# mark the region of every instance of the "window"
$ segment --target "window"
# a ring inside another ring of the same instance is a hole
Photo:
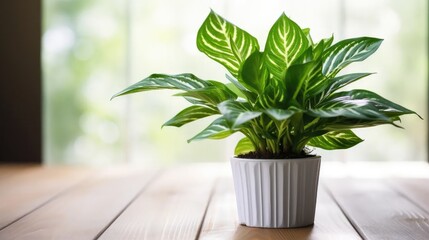
[[[211,8],[257,37],[263,46],[268,29],[283,10],[301,25],[310,27],[315,39],[330,36],[333,32],[336,40],[366,35],[386,39],[379,51],[364,63],[353,64],[359,71],[378,72],[353,86],[371,89],[418,112],[425,117],[427,102],[427,2],[423,0],[408,2],[397,0],[369,1],[343,1],[339,0],[319,1],[272,1],[268,3],[255,0],[217,1],[164,1],[103,1],[99,0],[87,1],[44,0],[43,64],[44,88],[44,143],[45,161],[50,164],[69,163],[107,164],[121,162],[135,162],[149,164],[165,164],[190,161],[222,161],[232,155],[235,140],[207,141],[187,144],[186,140],[205,127],[208,120],[180,128],[161,128],[162,124],[187,103],[171,96],[171,92],[152,92],[119,98],[110,102],[109,97],[124,87],[145,77],[154,72],[165,73],[192,72],[204,79],[224,79],[225,69],[198,52],[195,45],[196,31]],[[390,161],[405,160],[426,160],[426,121],[421,121],[417,117],[407,116],[403,120],[404,131],[388,126],[371,129],[361,129],[356,133],[367,140],[351,150],[327,152],[317,150],[325,159]]]

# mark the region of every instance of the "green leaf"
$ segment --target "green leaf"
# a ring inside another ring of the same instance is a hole
[[[349,64],[353,62],[362,61],[371,55],[378,49],[381,44],[383,40],[381,39],[366,37],[362,37],[360,38],[346,39],[335,44],[326,50],[324,54],[323,73],[325,75],[335,76],[338,72]]]
[[[400,120],[399,117],[390,118],[389,120],[375,120],[359,119],[355,119],[343,117],[336,117],[334,118],[330,118],[320,119],[319,123],[319,128],[321,128],[329,131],[346,130],[357,128],[363,128],[372,127],[380,125],[391,124],[395,126],[400,128],[400,127],[393,123]]]
[[[173,75],[157,74],[153,74],[146,78],[130,86],[116,94],[112,98],[112,99],[119,96],[138,92],[151,90],[164,89],[170,89],[189,90],[207,87],[211,85],[207,82],[200,79],[194,75],[185,73],[186,74]]]
[[[221,113],[228,122],[231,129],[236,129],[243,124],[261,115],[262,114],[261,112],[253,111],[251,109],[251,105],[246,102],[241,102],[228,100],[223,102],[218,105],[218,108]]]
[[[211,86],[203,88],[195,89],[186,91],[186,92],[175,94],[175,96],[181,96],[183,97],[197,99],[214,106],[224,101],[237,98],[237,95],[233,92],[225,85],[222,83],[214,81],[210,81],[208,82],[212,85]]]
[[[256,150],[253,144],[249,138],[245,137],[238,142],[235,148],[234,154],[237,156],[243,154],[248,153]]]
[[[305,35],[306,36],[309,43],[309,45],[313,45],[313,40],[310,33],[310,28],[305,28],[303,29],[302,30],[302,31]]]
[[[317,75],[320,71],[321,61],[310,61],[302,64],[295,64],[290,67],[286,73],[285,79],[286,93],[286,104],[289,105],[291,100],[297,100],[301,102],[307,96],[302,96],[302,92],[300,98],[298,99],[297,98],[303,87],[305,91],[309,81]]]
[[[284,103],[286,90],[284,81],[279,81],[272,79],[271,78],[264,90],[263,94],[258,95],[258,103],[264,108],[283,108],[285,104]]]
[[[342,131],[335,131],[324,134],[324,135],[313,138],[308,142],[308,145],[311,146],[321,148],[326,150],[345,149],[352,147],[363,141],[362,139],[357,136],[350,130],[346,130]]]
[[[326,78],[322,73],[323,59],[323,54],[326,48],[330,46],[333,40],[333,37],[327,39],[323,39],[316,44],[312,48],[308,48],[294,63],[294,65],[304,64],[308,64],[310,65],[303,69],[309,73],[304,82],[303,96],[301,101],[305,101],[314,96],[314,92],[323,87],[325,82]]]
[[[207,102],[201,100],[196,98],[190,97],[185,97],[184,95],[184,99],[186,100],[190,103],[194,105],[207,105]]]
[[[180,112],[168,121],[162,125],[165,126],[171,126],[180,127],[183,125],[196,120],[213,115],[218,114],[219,114],[219,112],[210,108],[205,107],[201,106],[190,106]]]
[[[332,45],[334,38],[333,34],[331,37],[327,38],[321,40],[321,43],[322,41],[325,47],[326,48],[330,47]]]
[[[240,69],[239,74],[239,79],[244,86],[248,89],[255,93],[259,93],[259,94],[263,92],[269,77],[269,73],[264,63],[263,58],[263,54],[259,52],[254,52],[245,61]]]
[[[252,53],[259,50],[259,46],[256,38],[255,38],[245,31],[227,21],[213,11],[212,10],[200,28],[197,35],[197,45],[198,49],[212,59],[218,62],[227,68],[227,69],[233,76],[237,77],[241,65]]]
[[[368,99],[353,99],[347,96],[339,96],[331,99],[321,104],[316,108],[308,110],[309,114],[315,117],[325,118],[342,117],[357,119],[370,120],[377,120],[390,121],[390,119],[376,108]]]
[[[323,55],[324,51],[330,47],[333,41],[333,36],[332,36],[329,38],[323,39],[319,41],[316,45],[313,45],[313,59],[318,59],[323,57]]]
[[[298,113],[298,109],[287,109],[289,110],[282,109],[278,109],[270,108],[265,111],[265,113],[271,117],[273,119],[278,121],[282,121],[288,119],[293,116],[297,111]]]
[[[370,91],[357,89],[352,91],[340,92],[334,94],[328,98],[314,109],[309,110],[308,113],[314,116],[323,118],[338,117],[343,117],[355,119],[368,120],[387,123],[393,123],[394,119],[395,118],[405,114],[416,114],[415,112],[403,107],[384,98]]]
[[[297,24],[290,19],[283,13],[275,23],[269,32],[264,53],[265,53],[265,62],[271,74],[273,74],[274,78],[280,80],[284,78],[284,73],[294,60],[300,56],[308,47],[309,43],[306,35]]]
[[[234,133],[236,131],[231,130],[228,124],[226,119],[222,117],[220,117],[210,124],[209,126],[199,133],[192,138],[188,140],[188,143],[196,140],[209,139],[222,139],[227,137]]]
[[[226,78],[238,89],[239,89],[242,94],[242,95],[246,96],[244,98],[248,100],[250,102],[254,103],[256,100],[258,96],[257,93],[252,92],[248,90],[234,77],[227,74],[226,73]]]
[[[323,96],[321,97],[326,97],[330,95],[339,89],[347,85],[360,79],[370,75],[374,73],[351,73],[353,74],[348,74],[341,76],[333,78],[327,79],[320,88],[316,89],[314,89],[314,91],[308,93],[312,95],[320,94]]]
[[[232,83],[229,83],[225,84],[227,88],[237,95],[237,97],[241,98],[246,99],[246,95],[234,84]]]
[[[340,99],[352,101],[367,101],[377,108],[378,111],[384,114],[389,117],[398,117],[405,114],[415,114],[421,118],[417,113],[402,106],[384,98],[377,94],[373,92],[366,90],[358,89],[344,92],[340,92],[332,95],[332,99]]]

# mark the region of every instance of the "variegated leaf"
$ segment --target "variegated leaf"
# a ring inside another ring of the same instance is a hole
[[[262,94],[266,85],[266,83],[269,79],[269,73],[264,63],[263,58],[263,54],[259,52],[254,52],[245,61],[240,69],[239,75],[239,79],[242,84],[248,89],[255,93]]]
[[[238,142],[235,148],[234,154],[237,156],[243,154],[248,153],[256,150],[253,144],[250,140],[249,138],[245,137]]]
[[[222,117],[220,117],[210,124],[209,126],[199,133],[192,138],[187,141],[190,142],[197,140],[208,139],[222,139],[227,137],[234,133],[236,131],[231,130],[228,124],[226,119]]]
[[[302,103],[306,96],[304,95],[309,84],[309,81],[313,79],[316,75],[320,73],[321,61],[313,60],[302,64],[295,64],[290,67],[287,72],[285,78],[286,94],[286,104],[289,105],[291,101],[295,100]]]
[[[246,99],[246,95],[234,84],[232,83],[229,83],[225,84],[226,87],[234,93],[236,94],[238,98]]]
[[[231,129],[235,129],[239,127],[241,125],[261,115],[262,114],[261,112],[253,111],[251,109],[251,105],[246,102],[241,102],[228,100],[223,102],[218,105],[218,108],[221,113],[228,122]]]
[[[138,92],[151,90],[164,89],[173,89],[188,90],[202,88],[210,86],[208,82],[200,79],[194,75],[185,73],[186,74],[173,75],[157,74],[153,74],[146,78],[130,86],[116,94],[112,98],[112,99],[119,96]]]
[[[332,95],[331,99],[339,99],[357,101],[357,102],[362,101],[367,101],[377,108],[378,111],[382,113],[391,118],[394,117],[398,117],[405,114],[415,114],[421,118],[417,113],[402,106],[384,98],[377,94],[373,92],[366,90],[357,89],[353,90],[344,92],[339,92]]]
[[[265,113],[273,119],[278,121],[282,121],[288,119],[295,114],[299,110],[295,110],[287,109],[289,110],[282,109],[278,109],[270,108],[265,111]]]
[[[314,116],[323,118],[336,117],[343,117],[356,119],[384,121],[392,123],[394,122],[391,118],[400,116],[404,114],[415,114],[415,112],[405,108],[382,97],[372,92],[365,90],[351,90],[353,91],[339,92],[334,94],[328,98],[314,109],[309,110],[308,113]]]
[[[330,47],[333,41],[333,36],[332,36],[329,38],[323,39],[318,42],[317,44],[313,45],[313,50],[312,48],[313,55],[313,59],[318,59],[323,57],[323,55],[324,51]]]
[[[300,27],[283,13],[273,26],[269,32],[264,53],[265,53],[265,62],[270,72],[275,78],[279,80],[283,79],[284,73],[291,64],[297,58],[308,48],[309,44],[307,37]]]
[[[224,84],[219,82],[213,81],[208,81],[208,82],[211,86],[203,88],[189,90],[185,92],[181,93],[175,94],[175,96],[181,96],[186,98],[190,98],[197,99],[214,107],[218,104],[224,101],[237,98],[237,95],[232,91]]]
[[[319,42],[323,42],[326,49],[327,48],[328,48],[332,45],[334,38],[333,34],[331,37],[320,40],[322,41]]]
[[[333,118],[325,118],[320,119],[319,124],[319,125],[324,127],[322,128],[329,131],[332,131],[343,130],[348,129],[363,128],[372,127],[380,125],[390,124],[397,127],[402,128],[393,122],[401,120],[398,118],[400,117],[394,117],[387,120],[373,120],[359,119],[355,119],[343,117],[335,117]]]
[[[227,74],[226,73],[226,78],[235,86],[237,90],[238,90],[243,94],[239,94],[243,97],[249,101],[249,102],[254,103],[256,100],[258,96],[257,93],[253,92],[252,92],[247,89],[234,77]],[[239,95],[238,93],[237,95]]]
[[[303,29],[302,30],[302,31],[305,35],[306,36],[309,43],[309,45],[313,45],[314,43],[310,33],[310,28],[305,28]]]
[[[378,110],[370,101],[365,99],[353,100],[346,97],[342,98],[333,99],[321,105],[317,108],[308,110],[308,114],[309,114],[315,117],[325,118],[342,117],[350,118],[355,119],[372,120],[376,120],[389,121],[390,119],[385,115]]]
[[[212,10],[200,28],[197,35],[197,45],[198,49],[209,57],[226,67],[233,76],[237,77],[241,64],[254,52],[259,50],[259,46],[256,38],[255,38],[245,31],[227,21]]]
[[[190,106],[180,112],[168,121],[162,125],[165,126],[171,126],[180,127],[183,125],[202,118],[217,114],[219,114],[219,112],[213,109],[201,106]]]
[[[339,89],[353,82],[370,75],[374,73],[350,73],[352,74],[347,74],[345,75],[327,79],[318,89],[312,89],[315,91],[309,91],[309,94],[313,95],[320,94],[322,98],[326,97],[333,93]]]
[[[322,71],[324,75],[335,76],[338,72],[349,64],[353,62],[362,61],[371,55],[378,49],[381,44],[383,40],[381,39],[366,37],[362,37],[360,38],[346,39],[335,44],[325,51],[323,58],[324,58],[323,68]]]
[[[264,108],[279,108],[284,107],[283,101],[285,100],[285,93],[286,91],[284,82],[278,81],[271,79],[271,80],[264,90],[264,94],[258,95],[258,103]]]
[[[323,102],[317,105],[316,108],[310,109],[308,111],[309,114],[317,117],[324,118],[343,117],[355,119],[374,120],[378,120],[389,121],[389,118],[380,111],[373,103],[370,99],[364,98],[355,98],[353,92],[341,92],[333,95]]]
[[[335,131],[324,134],[324,135],[313,138],[309,141],[307,145],[324,149],[326,150],[345,149],[352,147],[358,144],[363,141],[362,139],[357,136],[350,130],[345,130],[341,131]]]

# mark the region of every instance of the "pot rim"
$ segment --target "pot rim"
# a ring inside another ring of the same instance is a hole
[[[239,158],[235,156],[231,157],[231,161],[235,161],[252,162],[289,162],[302,161],[300,162],[309,161],[317,161],[321,159],[321,156],[317,155],[316,156],[312,156],[301,158],[280,159],[261,159],[243,158]]]

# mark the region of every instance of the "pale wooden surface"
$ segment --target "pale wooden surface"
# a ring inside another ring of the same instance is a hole
[[[412,236],[412,239],[429,239],[429,214],[417,206],[405,196],[391,188],[383,180],[351,179],[345,179],[341,181],[331,180],[325,182],[340,206],[362,236],[369,239],[386,239],[399,240],[406,239]],[[429,181],[425,181],[426,188],[429,188]],[[426,200],[429,201],[429,195]]]
[[[234,191],[229,167],[225,164],[192,164],[164,169],[149,169],[130,167],[120,167],[104,169],[78,168],[51,168],[32,166],[0,166],[0,239],[148,239],[152,240],[197,239],[211,240],[244,239],[264,240],[289,239],[429,239],[429,170],[415,169],[420,173],[419,178],[402,177],[364,178],[345,176],[333,178],[323,173],[319,187],[315,224],[311,227],[292,229],[262,229],[245,227],[238,224]],[[341,171],[341,166],[332,167],[324,166],[326,170]],[[389,170],[387,165],[383,169]]]
[[[0,230],[17,220],[40,207],[53,199],[59,194],[67,190],[72,186],[90,175],[89,171],[85,169],[53,168],[30,167],[26,168],[16,167],[18,168],[7,167],[4,173],[4,178],[0,180]]]

